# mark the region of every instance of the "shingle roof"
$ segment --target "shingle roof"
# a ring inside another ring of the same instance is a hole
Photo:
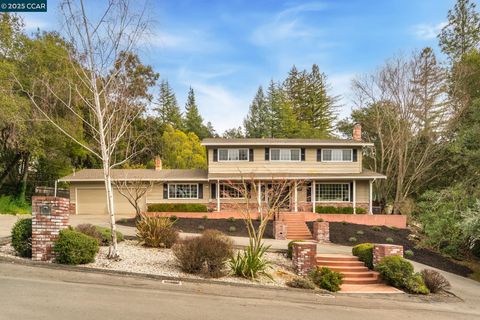
[[[207,181],[207,170],[197,169],[165,169],[157,171],[153,169],[112,169],[111,174],[113,180],[138,180],[153,181],[157,180],[164,181],[203,180]],[[83,170],[59,179],[59,181],[103,181],[103,169],[83,169]]]
[[[373,143],[371,143],[349,139],[285,139],[263,138],[235,138],[231,139],[221,138],[207,138],[202,140],[202,145],[207,146],[220,146],[227,145],[236,146],[243,145],[245,146],[262,145],[269,146],[267,145],[300,146],[319,146],[323,145],[328,146],[346,146],[350,145],[367,146],[373,146]]]
[[[385,175],[367,169],[363,169],[363,171],[359,173],[314,173],[310,172],[300,173],[284,173],[263,171],[259,172],[249,172],[241,173],[243,172],[233,173],[212,173],[208,175],[209,180],[222,179],[243,179],[247,180],[252,178],[257,179],[263,179],[267,180],[272,179],[297,179],[301,180],[320,179],[327,180],[346,179],[386,179]]]

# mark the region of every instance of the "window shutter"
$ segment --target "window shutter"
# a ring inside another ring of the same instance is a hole
[[[217,162],[218,160],[218,149],[213,149],[213,162]]]
[[[352,158],[353,162],[357,162],[357,149],[353,149],[352,156]]]
[[[168,199],[168,185],[169,184],[165,183],[163,185],[163,199]]]
[[[270,160],[270,150],[269,148],[265,148],[265,160],[268,161]]]
[[[353,200],[353,182],[351,182],[350,185],[350,197],[349,201],[352,202]]]
[[[321,162],[322,161],[321,156],[321,150],[323,149],[317,149],[317,162]]]
[[[254,161],[254,151],[253,149],[249,149],[249,161],[252,162]]]
[[[216,199],[216,187],[217,187],[216,183],[212,183],[211,186],[211,199]]]
[[[312,184],[310,181],[308,184],[307,182],[306,189],[306,199],[307,197],[306,201],[308,202],[311,202],[312,200],[311,194],[312,192]]]
[[[203,184],[201,183],[199,184],[198,185],[198,197],[199,199],[203,199]]]

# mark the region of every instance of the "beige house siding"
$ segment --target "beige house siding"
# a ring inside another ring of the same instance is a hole
[[[362,170],[362,154],[361,149],[357,149],[357,162],[317,162],[316,158],[317,152],[317,148],[305,148],[305,161],[293,162],[289,162],[271,161],[265,160],[265,147],[256,147],[254,150],[254,161],[213,161],[213,148],[208,148],[208,162],[209,173],[238,173],[243,172],[247,173],[263,172],[286,173],[360,173]]]

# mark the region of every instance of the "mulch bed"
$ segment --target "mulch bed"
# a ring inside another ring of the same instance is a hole
[[[338,222],[332,222],[330,225],[330,241],[333,243],[350,246],[365,242],[376,243],[387,243],[386,238],[393,238],[392,244],[402,245],[405,250],[412,250],[415,256],[408,258],[411,260],[440,269],[449,272],[466,277],[474,271],[469,268],[426,248],[419,248],[418,243],[407,238],[411,231],[407,229],[390,228],[385,226],[381,226],[381,230],[377,231],[373,230],[372,226],[353,224]],[[348,241],[350,237],[354,237],[358,240],[354,242]],[[364,234],[356,234],[360,229]],[[308,223],[311,229],[313,223]]]
[[[178,218],[174,225],[180,232],[191,233],[201,233],[205,230],[209,229],[213,229],[221,231],[226,234],[231,236],[248,237],[248,232],[245,223],[242,219],[237,219],[233,221],[226,219],[214,219],[192,218]],[[273,226],[272,222],[268,222],[265,232],[264,238],[273,239]],[[127,220],[121,220],[117,221],[118,224],[135,227],[135,219],[129,219]],[[259,221],[253,221],[255,228],[259,227]],[[236,230],[232,232],[230,230],[230,226],[234,226]]]

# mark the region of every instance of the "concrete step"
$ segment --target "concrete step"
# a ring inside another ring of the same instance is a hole
[[[340,272],[340,273],[347,272],[365,272],[370,270],[367,267],[363,266],[330,266],[319,264],[317,264],[317,266],[322,267],[327,267],[333,271]]]
[[[361,261],[344,261],[332,260],[334,261],[317,259],[317,264],[320,264],[326,266],[330,266],[335,267],[333,266],[348,267],[360,267],[364,266],[364,263]]]
[[[357,259],[359,258],[355,256],[336,254],[317,254],[316,257],[317,261],[360,261]]]
[[[377,278],[358,278],[344,277],[343,280],[343,284],[373,284],[380,283],[380,280]]]
[[[371,271],[365,271],[363,272],[342,272],[343,275],[347,278],[361,278],[378,279],[379,277],[378,273]]]

